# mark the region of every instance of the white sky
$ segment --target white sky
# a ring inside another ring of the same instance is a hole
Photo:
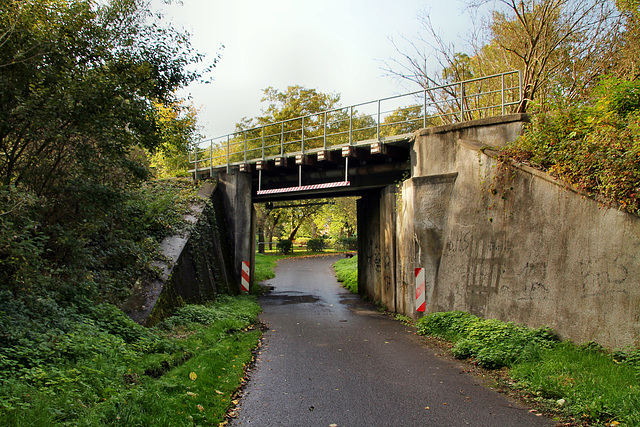
[[[212,74],[214,81],[209,84],[192,85],[183,93],[192,95],[194,105],[199,109],[199,122],[204,136],[210,138],[233,132],[235,123],[244,117],[255,117],[261,113],[262,89],[271,86],[283,92],[289,85],[300,85],[327,93],[334,92],[340,94],[343,106],[369,101],[417,89],[406,85],[400,86],[397,80],[384,76],[381,60],[399,57],[388,37],[400,43],[403,36],[412,39],[423,31],[417,17],[420,11],[427,10],[435,27],[440,30],[444,39],[462,47],[462,42],[455,37],[467,34],[467,19],[459,0],[314,0],[183,0],[182,5],[161,6],[167,16],[176,27],[183,28],[191,33],[193,45],[210,58],[214,58],[221,44],[225,45],[220,62]]]

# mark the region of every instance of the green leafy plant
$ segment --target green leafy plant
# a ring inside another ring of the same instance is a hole
[[[316,238],[312,239],[309,239],[306,244],[307,248],[308,251],[317,252],[322,252],[325,247],[325,240],[321,238]]]
[[[351,237],[347,237],[337,238],[336,241],[336,248],[340,250],[345,251],[349,250],[352,251],[356,251],[358,248],[358,244],[357,237],[353,236]]]
[[[293,242],[290,240],[279,240],[277,244],[277,248],[278,252],[284,255],[292,254],[293,250]]]
[[[452,350],[453,355],[462,359],[473,357],[479,365],[489,368],[499,368],[503,366],[510,366],[517,362],[536,358],[541,348],[546,348],[558,341],[557,335],[548,328],[531,329],[512,323],[507,323],[494,319],[483,319],[464,312],[455,312],[432,313],[420,319],[417,326],[418,333],[424,335],[430,335],[454,341],[455,345]]]
[[[252,327],[260,310],[255,297],[245,295],[236,297],[222,296],[215,301],[204,305],[185,306],[158,328],[146,328],[132,323],[128,317],[116,308],[105,304],[96,307],[93,313],[95,319],[79,316],[69,322],[68,332],[34,349],[21,347],[8,354],[2,349],[0,356],[0,425],[168,425],[218,424],[222,422],[231,404],[232,396],[240,385],[246,364],[250,362],[261,331]],[[16,360],[19,352],[31,358],[29,364],[7,364],[7,360]]]
[[[616,204],[626,211],[640,216],[640,189],[637,184],[640,180],[640,108],[640,82],[606,78],[601,81],[589,103],[534,115],[530,125],[524,135],[502,151],[502,159],[510,158],[544,170],[609,205]]]

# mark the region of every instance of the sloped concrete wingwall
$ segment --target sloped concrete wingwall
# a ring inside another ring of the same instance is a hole
[[[517,322],[533,327],[549,325],[566,338],[579,342],[595,341],[613,349],[640,343],[640,219],[612,208],[605,208],[537,171],[521,166],[502,167],[486,146],[499,146],[519,133],[516,118],[507,118],[507,123],[473,123],[458,127],[426,129],[417,135],[412,156],[412,178],[402,183],[395,210],[396,238],[395,309],[416,318],[422,315],[415,310],[415,286],[413,282],[413,267],[425,267],[428,311],[464,310],[483,317]],[[394,307],[380,290],[386,286],[379,274],[368,287],[374,296],[390,308]],[[391,243],[380,233],[377,238],[381,246]],[[380,213],[385,212],[385,199],[380,197]],[[381,213],[379,222],[383,224],[388,221]]]
[[[145,325],[152,326],[169,315],[183,303],[195,303],[214,298],[217,293],[233,294],[238,292],[238,282],[234,269],[233,253],[225,214],[222,191],[214,183],[204,183],[198,194],[203,201],[192,207],[192,214],[186,219],[192,223],[192,228],[183,235],[170,236],[162,242],[161,249],[166,261],[156,263],[161,272],[160,277],[149,283],[142,283],[134,289],[131,297],[125,303],[122,308],[134,321]]]

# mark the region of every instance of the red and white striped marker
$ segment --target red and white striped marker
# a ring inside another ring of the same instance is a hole
[[[340,181],[334,182],[320,184],[301,186],[295,187],[281,188],[275,189],[261,190],[257,191],[257,195],[263,195],[283,193],[293,192],[300,191],[307,191],[321,189],[334,188],[341,187],[350,186],[350,181]]]
[[[241,287],[241,291],[245,292],[249,292],[250,274],[250,266],[248,261],[242,261],[242,270]]]
[[[415,268],[415,275],[416,297],[416,307],[418,312],[425,312],[426,308],[425,285],[425,273],[424,268]]]

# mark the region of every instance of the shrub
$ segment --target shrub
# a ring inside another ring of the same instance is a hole
[[[277,249],[281,254],[286,255],[291,254],[293,251],[293,242],[290,240],[279,240],[277,244]]]
[[[336,245],[337,249],[342,250],[352,250],[354,251],[358,249],[358,246],[357,237],[347,237],[345,238],[340,238],[336,239]]]
[[[479,365],[488,368],[499,368],[503,366],[510,366],[517,362],[536,359],[541,349],[550,347],[558,340],[558,336],[549,328],[530,329],[510,322],[506,323],[496,319],[482,319],[465,312],[455,311],[449,312],[432,313],[420,319],[417,323],[418,334],[435,336],[455,342],[452,353],[455,357],[463,359],[473,357]]]
[[[640,180],[640,98],[640,82],[609,78],[602,81],[594,91],[595,96],[588,105],[569,108],[535,115],[525,134],[504,150],[501,157],[529,163],[533,166],[549,172],[590,195],[597,196],[607,204],[617,203],[628,212],[640,215],[640,193],[637,184]]]
[[[325,247],[325,243],[324,239],[320,238],[316,238],[312,239],[307,240],[307,250],[314,252],[322,252]]]

